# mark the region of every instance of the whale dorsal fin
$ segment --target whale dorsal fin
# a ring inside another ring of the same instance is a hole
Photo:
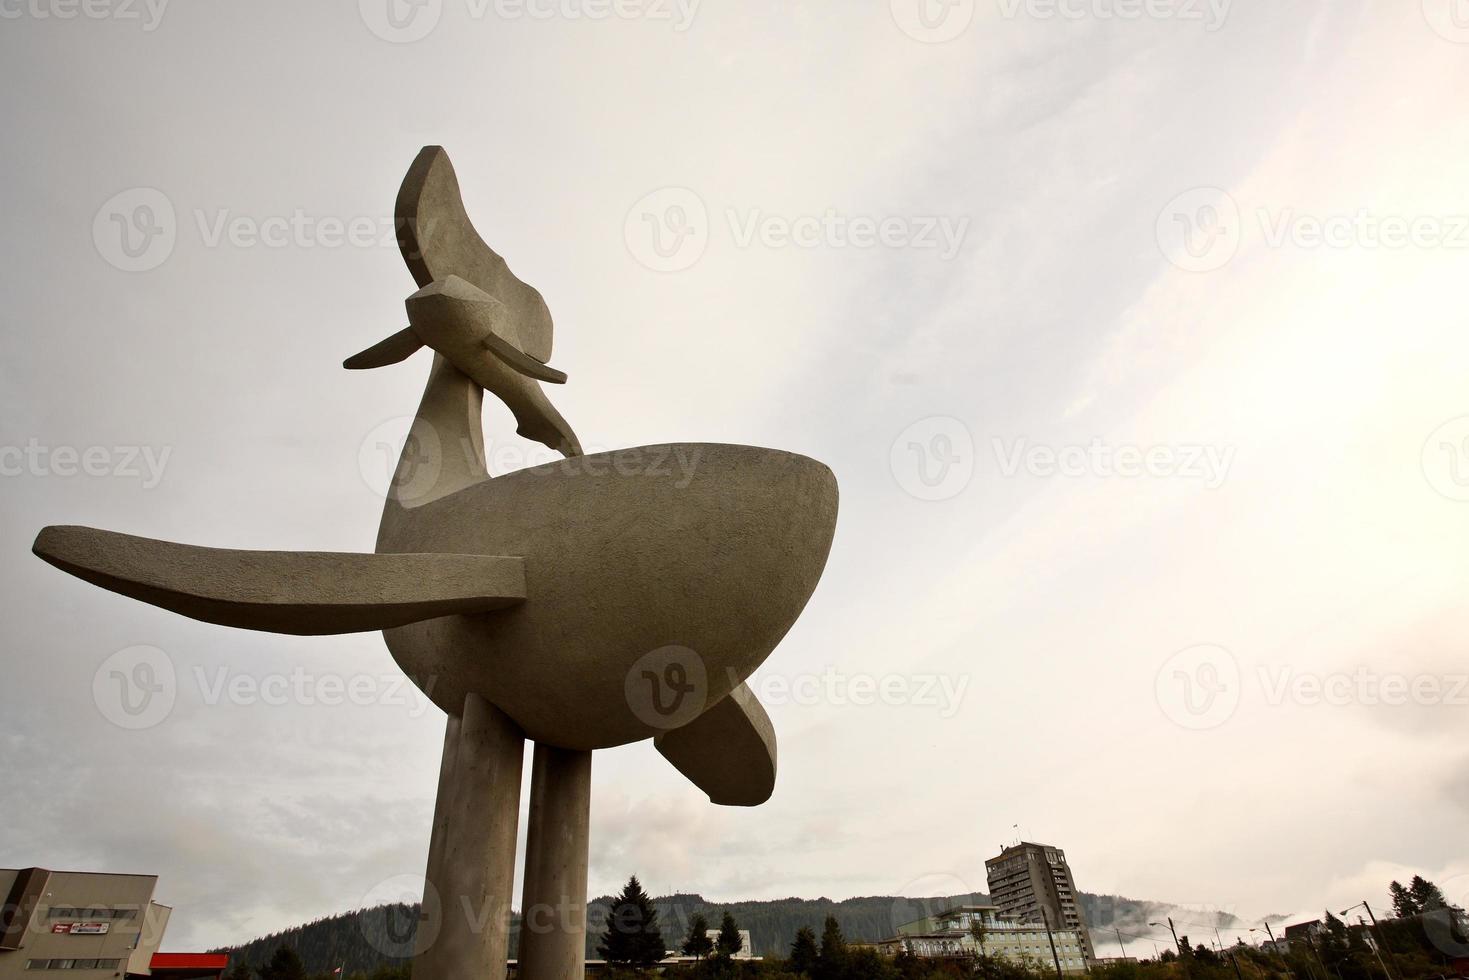
[[[54,526],[43,529],[32,546],[35,554],[60,569],[103,588],[207,623],[294,635],[319,635],[374,631],[445,616],[490,612],[523,602],[526,594],[523,558],[452,554],[390,554],[235,550],[198,547],[79,526]]]

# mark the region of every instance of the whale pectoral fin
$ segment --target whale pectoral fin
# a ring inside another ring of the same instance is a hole
[[[342,365],[349,370],[361,370],[381,367],[401,362],[409,357],[426,345],[410,325],[382,341],[345,360]]]
[[[686,726],[663,733],[655,738],[655,748],[677,769],[708,795],[712,803],[730,806],[756,806],[768,800],[774,789],[776,773],[776,740],[774,730],[767,713],[746,684],[740,684],[726,697]]]
[[[323,635],[381,630],[444,616],[489,612],[523,602],[526,596],[523,558],[451,554],[383,554],[230,550],[185,545],[80,526],[52,526],[40,531],[32,551],[54,566],[103,588],[205,622],[247,629],[299,635]]]

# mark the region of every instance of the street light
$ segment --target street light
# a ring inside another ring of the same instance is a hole
[[[1374,928],[1377,934],[1377,945],[1387,950],[1388,956],[1392,961],[1394,969],[1401,977],[1403,974],[1393,951],[1385,941],[1379,924],[1367,901],[1363,900],[1343,910],[1338,914],[1345,916],[1359,905],[1366,910]],[[1383,972],[1387,972],[1385,963]],[[1379,953],[1379,960],[1381,963],[1381,957]]]
[[[1165,921],[1172,934],[1180,956],[1184,955],[1182,945],[1179,941],[1173,921],[1170,917]],[[1149,922],[1149,926],[1159,927],[1164,926],[1164,922]]]

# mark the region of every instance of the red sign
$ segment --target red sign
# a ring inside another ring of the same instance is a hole
[[[58,924],[53,924],[50,931],[54,934],[64,934],[69,933],[71,928],[69,924],[62,923]]]

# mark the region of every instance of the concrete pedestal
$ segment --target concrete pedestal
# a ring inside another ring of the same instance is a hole
[[[413,980],[497,980],[505,975],[524,744],[524,734],[507,716],[476,694],[467,696],[461,718],[449,718],[430,848],[426,887],[412,972]]]
[[[583,980],[585,965],[586,901],[592,752],[557,748],[537,743],[534,750],[523,897],[523,917],[519,947],[519,976],[524,980]]]

